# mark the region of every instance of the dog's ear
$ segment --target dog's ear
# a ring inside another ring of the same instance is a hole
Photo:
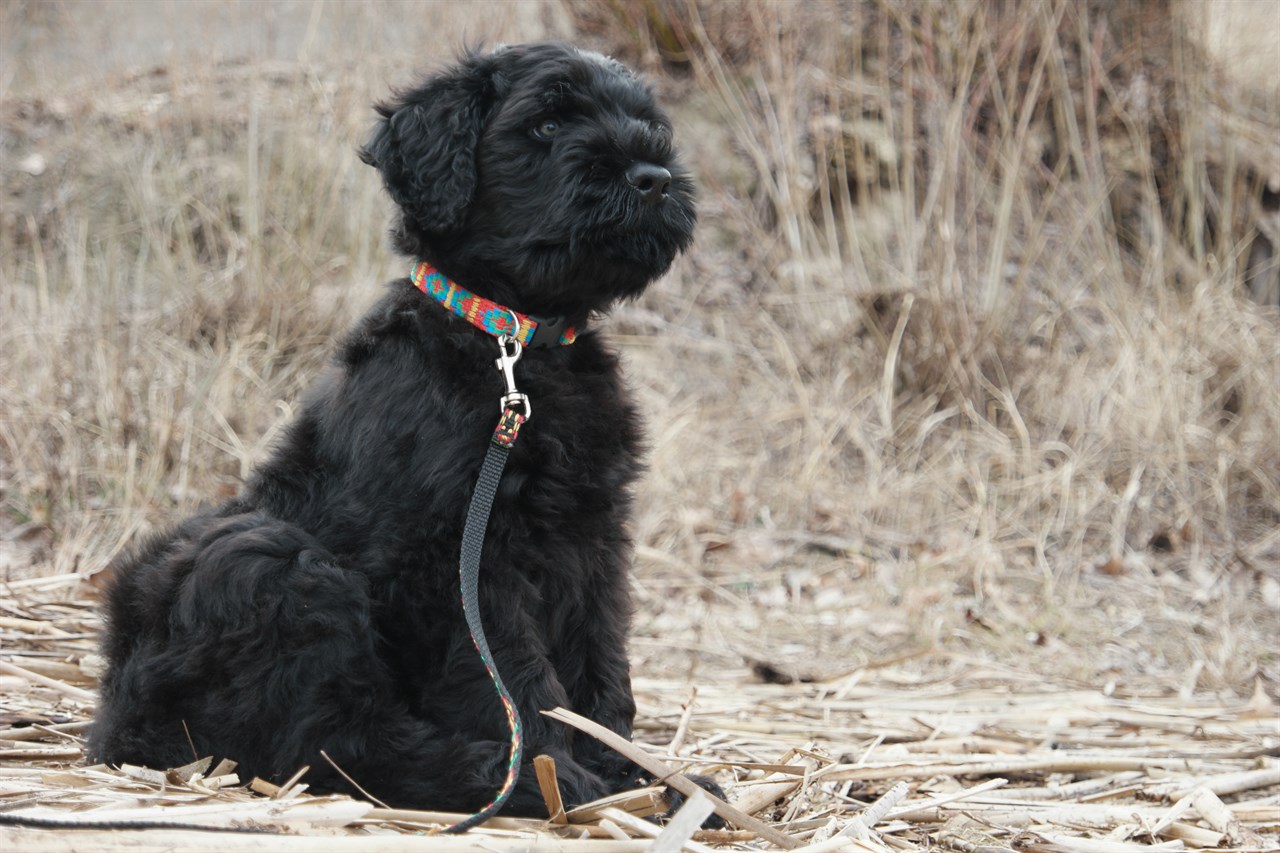
[[[362,161],[379,169],[389,195],[421,228],[433,232],[448,232],[460,226],[473,194],[477,178],[474,150],[496,98],[493,57],[473,54],[464,57],[457,66],[400,95],[396,101],[377,105],[377,110],[382,117],[359,153]]]

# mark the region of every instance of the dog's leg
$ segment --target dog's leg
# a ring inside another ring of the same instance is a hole
[[[372,795],[396,806],[470,812],[493,798],[505,774],[509,743],[497,740],[478,740],[412,715],[377,650],[365,577],[343,568],[305,532],[255,513],[224,518],[200,516],[122,567],[111,595],[108,653],[112,660],[89,750],[94,761],[170,767],[207,755],[234,758],[246,778],[258,776],[279,781],[306,765],[312,768],[305,780],[316,789],[357,793],[328,759]],[[567,749],[539,733],[538,744],[557,759],[567,794],[580,803],[607,793],[600,779],[574,762]],[[527,767],[507,813],[541,814],[544,806],[532,769]],[[458,695],[458,702],[480,708],[489,696]]]
[[[415,706],[441,729],[467,739],[440,743],[440,735],[406,728],[386,737],[387,749],[367,758],[354,748],[352,759],[374,776],[368,790],[381,798],[458,803],[465,775],[464,809],[475,809],[496,794],[505,775],[510,744],[506,739],[507,725],[497,693],[471,643],[452,640],[446,658],[419,671],[410,658],[398,662],[401,683],[411,685],[427,671],[424,698]],[[503,571],[508,562],[499,551],[488,565],[487,583],[481,584],[481,606],[485,630],[497,670],[516,703],[523,725],[525,765],[504,814],[545,815],[545,805],[531,765],[532,758],[545,754],[555,759],[562,797],[569,806],[585,803],[626,787],[621,767],[607,779],[573,753],[573,730],[543,716],[542,711],[575,704],[561,680],[560,668],[579,670],[577,663],[587,658],[580,650],[548,647],[547,614],[540,589],[520,570]],[[621,689],[623,698],[610,704],[626,706],[624,711],[608,715],[609,723],[629,734],[633,713],[625,659],[620,639],[615,645],[610,672],[595,674]],[[383,625],[382,633],[394,643],[403,643],[403,619],[395,617]],[[439,790],[423,775],[424,769],[439,780]],[[353,771],[351,775],[363,784],[366,777]]]
[[[620,557],[598,575],[584,597],[588,607],[561,638],[562,647],[556,657],[569,694],[566,706],[626,738],[631,738],[636,708],[632,692],[626,642],[630,621],[631,604],[621,562]],[[641,770],[622,756],[581,732],[570,731],[573,754],[578,761],[604,779],[612,793],[635,786]]]
[[[149,548],[138,561],[123,567],[110,597],[108,653],[112,663],[89,750],[97,760],[159,765],[211,754],[235,758],[245,772],[275,778],[313,762],[328,733],[345,728],[370,729],[389,713],[393,695],[389,676],[374,654],[366,579],[341,568],[313,537],[295,527],[253,512],[224,518],[206,516],[187,523],[160,547]]]
[[[578,712],[630,740],[636,709],[631,686],[626,649],[626,637],[630,620],[606,617],[588,619],[573,635],[574,652],[583,662],[580,677],[571,683],[571,697]],[[651,778],[642,769],[589,735],[575,730],[573,748],[575,758],[605,781],[612,793],[659,781]],[[629,594],[620,568],[615,572],[604,572],[587,599],[611,615],[630,613]],[[694,781],[714,795],[724,799],[724,792],[714,780],[701,776],[690,776]],[[684,797],[673,789],[668,789],[669,814],[674,814],[684,802]],[[725,825],[718,816],[712,815],[703,825],[708,829]]]
[[[622,788],[617,779],[603,778],[598,767],[582,762],[573,750],[574,731],[543,716],[542,711],[573,704],[556,665],[557,657],[547,645],[547,627],[538,621],[537,590],[513,578],[506,583],[489,585],[485,610],[494,616],[486,620],[486,630],[499,672],[517,704],[523,727],[525,766],[505,813],[545,815],[545,804],[530,762],[534,756],[547,755],[556,760],[558,779],[565,805],[571,807],[602,797]],[[498,699],[487,679],[459,682],[458,705],[472,715],[473,727],[477,712],[490,719],[485,728],[492,731],[503,730]],[[630,703],[630,692],[624,656],[617,659],[614,669]],[[610,718],[615,725],[624,726],[629,735],[634,706],[623,721],[617,714]]]

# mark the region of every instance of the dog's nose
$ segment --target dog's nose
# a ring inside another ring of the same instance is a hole
[[[641,196],[644,202],[649,205],[654,205],[659,203],[665,198],[670,187],[672,177],[670,172],[664,168],[648,162],[635,162],[626,170],[625,175],[628,182]]]

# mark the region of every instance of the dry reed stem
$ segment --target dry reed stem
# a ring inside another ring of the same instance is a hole
[[[820,763],[815,757],[805,757],[799,761],[788,765],[783,768],[776,768],[767,776],[744,787],[735,801],[735,806],[745,813],[754,815],[779,800],[795,792],[818,767]]]
[[[558,784],[555,762],[553,758],[540,754],[533,759],[537,780],[545,802],[550,821],[554,824],[564,825],[568,823]]]
[[[504,838],[485,833],[455,837],[379,836],[375,839],[360,837],[289,836],[274,834],[261,835],[199,832],[184,830],[118,830],[79,830],[74,837],[85,849],[110,852],[161,853],[177,850],[208,850],[211,843],[216,843],[217,849],[232,853],[366,853],[373,843],[383,853],[412,853],[416,851],[447,853],[518,853],[531,850],[532,842],[541,853],[642,853],[649,848],[649,840],[562,839],[552,836],[538,836],[535,841],[526,836]],[[37,853],[65,853],[69,841],[65,836],[48,830],[0,827],[0,838],[8,849]]]
[[[784,849],[791,849],[800,845],[791,838],[706,792],[699,786],[659,760],[652,757],[625,739],[595,722],[561,707],[550,711],[543,711],[544,715],[589,734],[651,773],[663,783],[688,797],[701,793],[711,801],[717,814],[733,825],[755,832],[763,838]]]
[[[699,793],[691,796],[655,837],[647,853],[674,853],[682,849],[697,853],[711,853],[711,848],[692,840],[692,836],[699,830],[703,822],[713,811],[713,805],[707,797]]]
[[[64,683],[58,680],[41,675],[3,660],[0,660],[0,672],[11,674],[43,686],[51,688],[64,695],[82,702],[91,703],[96,702],[96,696],[91,692]]]

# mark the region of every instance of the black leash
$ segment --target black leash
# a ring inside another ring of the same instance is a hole
[[[512,793],[518,778],[523,750],[522,724],[517,708],[498,673],[483,629],[478,600],[478,587],[481,556],[491,508],[508,455],[518,436],[520,426],[531,417],[531,407],[527,396],[515,390],[513,367],[522,353],[522,345],[509,335],[500,335],[498,339],[501,355],[495,364],[503,373],[507,389],[501,400],[502,415],[491,438],[466,517],[460,559],[460,583],[463,611],[474,643],[503,703],[511,734],[511,744],[506,777],[498,793],[490,803],[472,815],[444,830],[449,833],[461,833],[484,822],[500,810]],[[524,408],[523,414],[516,411],[517,404]]]

